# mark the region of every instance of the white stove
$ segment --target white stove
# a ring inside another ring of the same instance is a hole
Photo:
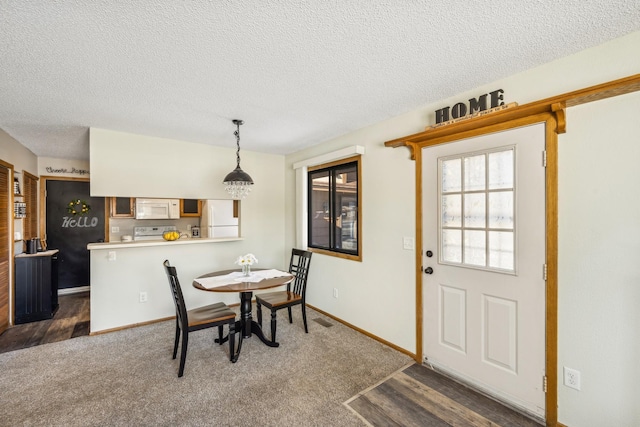
[[[163,234],[168,231],[177,231],[176,226],[134,226],[133,239],[134,241],[153,240],[157,240],[162,239]]]

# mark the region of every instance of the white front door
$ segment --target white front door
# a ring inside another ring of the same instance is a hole
[[[423,149],[423,240],[425,253],[423,257],[424,356],[430,364],[528,412],[545,418],[543,383],[545,368],[545,283],[543,275],[545,260],[545,172],[543,164],[543,152],[545,145],[545,124],[537,124]]]

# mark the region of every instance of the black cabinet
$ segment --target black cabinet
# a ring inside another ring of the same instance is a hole
[[[18,324],[52,318],[58,307],[58,284],[57,249],[33,254],[23,254],[15,256],[15,323]]]

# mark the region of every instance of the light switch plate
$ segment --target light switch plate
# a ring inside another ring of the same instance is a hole
[[[414,238],[412,237],[403,237],[403,248],[406,250],[414,250],[415,245],[414,244]]]

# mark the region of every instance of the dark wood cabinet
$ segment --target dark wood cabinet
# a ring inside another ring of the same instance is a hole
[[[134,198],[124,197],[110,197],[110,217],[128,218],[132,218],[135,216],[134,207],[135,202]]]
[[[180,217],[200,217],[202,208],[202,201],[197,199],[180,199]]]
[[[27,323],[40,320],[49,319],[54,315],[58,307],[58,268],[57,264],[58,250],[52,250],[33,254],[20,254],[15,257],[15,324]]]

